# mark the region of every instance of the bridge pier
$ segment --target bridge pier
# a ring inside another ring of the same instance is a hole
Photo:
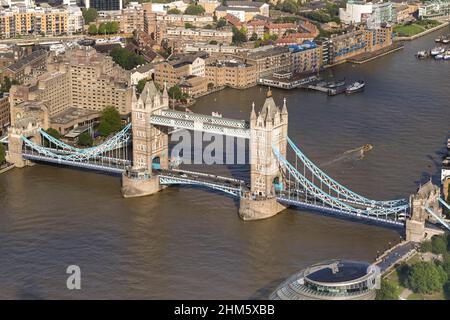
[[[240,199],[239,215],[241,219],[245,221],[258,220],[268,218],[274,216],[286,208],[286,207],[281,204],[277,201],[276,197],[269,197],[253,198],[250,196],[242,196]]]
[[[122,175],[122,186],[121,191],[124,198],[140,197],[145,196],[151,195],[158,192],[164,188],[164,186],[160,185],[159,177],[156,175],[152,175],[150,172],[146,171],[126,170]]]

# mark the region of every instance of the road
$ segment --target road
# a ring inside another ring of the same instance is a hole
[[[384,273],[387,269],[401,260],[409,253],[413,250],[415,249],[416,244],[412,242],[406,242],[406,243],[398,246],[390,252],[385,256],[384,255],[383,259],[379,262],[376,264],[380,267],[381,273]]]

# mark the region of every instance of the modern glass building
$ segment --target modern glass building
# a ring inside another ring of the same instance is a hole
[[[98,11],[113,11],[122,10],[123,8],[123,4],[122,0],[84,0],[85,6],[87,8],[93,8],[97,10]]]
[[[375,289],[379,283],[380,275],[380,271],[378,267],[365,262],[342,260],[333,260],[317,264],[302,270],[289,278],[284,282],[270,295],[270,299],[275,300],[371,300],[375,298]]]

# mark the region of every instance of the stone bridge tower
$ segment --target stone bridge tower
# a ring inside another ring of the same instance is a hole
[[[411,241],[418,242],[425,239],[427,237],[425,223],[428,219],[432,222],[436,222],[436,220],[425,208],[427,207],[440,217],[442,214],[442,209],[440,208],[438,200],[440,196],[440,191],[439,187],[433,184],[430,179],[430,181],[420,187],[416,193],[410,196],[410,209],[411,207],[410,217],[406,222],[406,239]],[[428,234],[430,237],[432,234]]]
[[[124,173],[122,181],[122,192],[124,197],[133,197],[149,195],[161,190],[157,176],[153,177],[154,170],[163,169],[167,169],[169,164],[168,145],[168,136],[166,128],[154,126],[150,123],[150,119],[153,114],[157,114],[169,107],[169,98],[166,85],[162,94],[158,90],[153,81],[147,82],[139,98],[133,92],[132,106],[133,162],[133,166]]]
[[[288,113],[285,99],[282,107],[277,106],[272,96],[270,88],[267,97],[261,110],[257,116],[253,104],[250,119],[250,173],[251,185],[250,192],[242,196],[241,200],[239,213],[242,219],[247,220],[253,220],[271,217],[285,208],[276,201],[276,191],[283,189],[283,172],[275,155],[272,146],[276,147],[284,157],[286,157],[287,143]]]

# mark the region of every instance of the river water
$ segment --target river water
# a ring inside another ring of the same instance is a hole
[[[237,216],[237,201],[222,194],[199,189],[171,187],[153,196],[136,199],[122,199],[120,192],[120,179],[113,176],[43,165],[16,170],[0,175],[0,298],[115,298],[238,299],[263,298],[285,278],[307,265],[334,258],[345,258],[371,261],[391,243],[399,242],[401,234],[395,230],[353,222],[306,211],[288,210],[270,219],[256,222],[244,222]],[[448,28],[407,44],[405,49],[360,66],[345,64],[326,71],[324,75],[351,80],[364,79],[367,84],[365,92],[349,96],[342,95],[331,97],[316,92],[273,90],[274,99],[280,103],[286,96],[289,112],[289,135],[316,164],[322,165],[330,175],[355,191],[375,199],[390,199],[409,196],[419,184],[432,178],[439,181],[439,162],[444,151],[450,120],[450,62],[415,59],[414,52],[433,47],[436,34],[449,33]],[[259,109],[264,101],[266,88],[255,87],[244,91],[228,89],[200,99],[192,109],[200,113],[221,112],[224,117],[248,119],[253,101]],[[66,267],[73,264],[80,266],[82,290],[66,289]],[[356,149],[368,143],[375,147],[362,157]],[[247,167],[232,167],[233,174],[245,176]],[[231,167],[214,167],[215,172],[230,174]]]

